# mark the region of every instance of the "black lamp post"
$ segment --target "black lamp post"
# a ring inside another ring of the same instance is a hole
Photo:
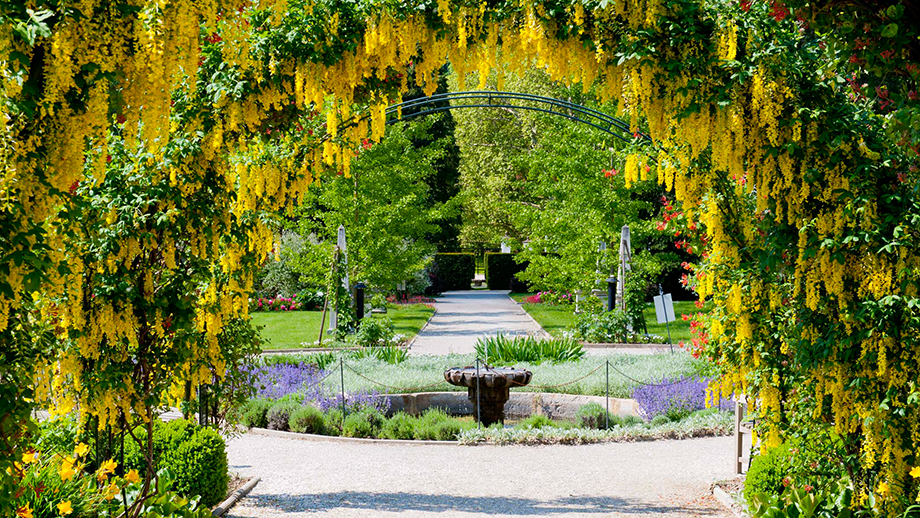
[[[366,284],[360,282],[355,285],[356,295],[356,311],[357,321],[363,320],[364,316],[364,308],[365,292]]]
[[[607,311],[613,311],[615,303],[615,297],[617,278],[612,276],[607,279]]]

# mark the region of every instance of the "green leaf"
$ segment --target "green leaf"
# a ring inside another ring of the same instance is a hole
[[[904,5],[900,4],[890,6],[886,9],[885,14],[890,18],[895,19],[899,19],[902,17],[904,10]]]
[[[881,33],[882,36],[888,38],[894,37],[898,32],[898,25],[895,23],[891,23],[884,27]]]

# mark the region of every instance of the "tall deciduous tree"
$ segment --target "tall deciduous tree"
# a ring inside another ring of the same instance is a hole
[[[519,260],[529,262],[528,268],[519,276],[536,288],[558,291],[605,289],[611,266],[616,262],[622,225],[630,224],[632,232],[633,253],[640,256],[635,273],[646,285],[665,270],[677,266],[677,256],[666,248],[667,242],[654,232],[649,218],[658,210],[657,199],[663,191],[648,174],[649,181],[628,188],[624,179],[624,163],[630,150],[643,147],[641,143],[628,144],[609,134],[555,115],[514,108],[470,109],[457,110],[457,139],[461,149],[462,200],[464,205],[464,223],[460,236],[469,247],[496,248],[504,241],[516,248]],[[507,90],[558,98],[615,113],[615,106],[598,104],[591,94],[551,82],[544,72],[532,70],[522,77],[510,76],[503,81]],[[640,301],[645,294],[644,285],[638,282],[634,287]],[[601,242],[610,247],[600,251]],[[495,78],[490,78],[490,87],[496,84]]]
[[[330,178],[311,188],[299,209],[300,218],[295,227],[303,236],[313,236],[321,242],[315,246],[327,246],[335,243],[339,225],[346,227],[348,263],[348,270],[351,282],[365,281],[375,288],[394,289],[397,283],[412,277],[425,266],[435,247],[424,238],[433,233],[441,217],[444,204],[431,203],[429,181],[436,173],[435,164],[444,154],[450,139],[430,140],[429,128],[438,121],[436,117],[416,122],[400,123],[392,127],[385,138],[377,144],[365,143],[352,166],[350,179],[342,175]],[[428,145],[420,147],[415,144],[420,141],[429,141]]]

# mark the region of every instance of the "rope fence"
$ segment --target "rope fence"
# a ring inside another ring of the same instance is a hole
[[[653,383],[639,380],[627,374],[607,359],[606,361],[585,374],[574,379],[556,384],[550,384],[520,383],[512,380],[510,387],[528,387],[547,390],[573,385],[590,377],[605,367],[608,369],[607,378],[609,378],[609,369],[629,381],[641,386],[658,387],[671,386],[685,381],[679,380],[667,382]],[[387,384],[372,378],[350,366],[343,359],[339,362],[338,369],[329,369],[322,378],[311,382],[302,388],[307,389],[315,387],[321,384],[338,370],[345,369],[362,379],[372,384],[397,393],[403,393],[422,392],[438,386],[451,385],[445,380],[440,380],[431,384],[412,386],[399,386]],[[477,358],[477,362],[482,362],[482,372],[498,373],[494,368]]]
[[[359,372],[350,366],[346,365],[342,361],[342,365],[357,376],[373,384],[392,390],[400,392],[420,392],[440,385],[449,384],[444,380],[443,380],[427,385],[415,387],[397,387],[388,385],[372,379]]]
[[[640,380],[628,374],[614,362],[607,359],[586,373],[573,379],[553,384],[522,383],[506,377],[501,370],[489,365],[477,356],[476,361],[476,384],[474,388],[477,400],[473,402],[478,412],[482,411],[479,404],[480,384],[484,373],[506,378],[507,382],[506,388],[525,387],[541,390],[551,391],[576,384],[597,375],[601,369],[606,368],[603,377],[604,385],[603,396],[605,400],[605,413],[608,429],[610,424],[610,393],[611,369],[615,377],[619,376],[631,383],[638,387],[666,387],[685,382],[688,379],[682,376],[672,381],[650,382]],[[349,411],[345,402],[350,398],[346,393],[346,383],[345,374],[346,370],[358,378],[384,390],[389,394],[428,392],[437,387],[454,386],[444,379],[424,385],[400,386],[382,382],[346,363],[345,358],[341,357],[337,364],[327,365],[320,370],[325,371],[320,379],[312,380],[301,388],[305,390],[321,386],[333,375],[339,374],[339,381],[333,389],[337,393],[336,398],[340,397],[342,415],[346,416]],[[381,397],[367,392],[365,396]],[[719,408],[722,408],[722,398],[720,397]],[[481,423],[481,416],[477,416],[477,422]],[[360,392],[350,394],[362,394]]]

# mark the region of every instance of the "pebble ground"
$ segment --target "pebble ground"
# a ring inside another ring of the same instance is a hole
[[[231,471],[263,478],[253,492],[229,511],[230,518],[316,517],[586,517],[731,517],[710,494],[709,482],[731,477],[733,437],[721,437],[633,443],[614,443],[576,446],[489,446],[366,444],[306,441],[246,434],[229,441],[228,450]]]

